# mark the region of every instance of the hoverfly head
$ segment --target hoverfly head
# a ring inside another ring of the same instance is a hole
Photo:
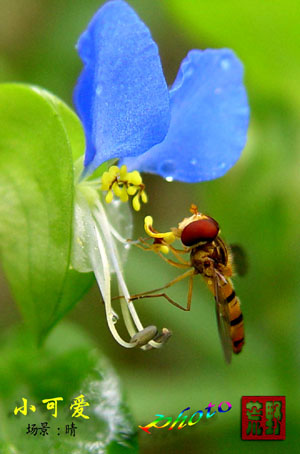
[[[217,236],[219,232],[219,226],[217,222],[212,218],[205,215],[201,215],[199,213],[195,221],[192,217],[189,223],[184,226],[181,233],[181,240],[184,246],[192,247],[201,243],[208,243],[214,240]]]

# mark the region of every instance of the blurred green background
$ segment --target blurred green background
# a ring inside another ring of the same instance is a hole
[[[195,286],[191,313],[185,313],[158,299],[138,302],[136,306],[144,322],[173,330],[173,337],[161,351],[126,350],[115,343],[106,326],[103,307],[97,288],[93,288],[67,317],[81,325],[110,359],[122,381],[129,405],[137,425],[152,422],[156,413],[175,417],[182,409],[203,410],[210,402],[231,401],[232,411],[180,431],[171,432],[154,430],[151,436],[140,431],[139,438],[142,453],[193,453],[203,451],[224,453],[231,452],[286,452],[297,447],[300,415],[299,371],[300,353],[299,327],[300,317],[300,291],[299,266],[300,246],[299,221],[300,192],[299,117],[300,93],[297,84],[300,70],[299,41],[299,6],[297,0],[245,0],[131,0],[131,4],[150,28],[159,47],[167,82],[172,83],[182,59],[190,48],[227,47],[234,49],[245,65],[245,79],[251,107],[251,122],[247,147],[237,165],[222,179],[196,185],[168,183],[157,177],[145,176],[150,202],[139,214],[134,214],[135,226],[134,238],[142,235],[143,217],[151,213],[158,229],[164,231],[189,215],[189,206],[194,201],[201,211],[209,214],[219,221],[225,241],[242,244],[247,252],[250,266],[247,277],[235,279],[236,292],[240,297],[245,320],[246,344],[242,353],[228,367],[224,362],[218,338],[213,301],[200,278]],[[98,0],[0,0],[0,81],[19,81],[44,86],[71,105],[72,91],[81,68],[81,64],[74,47],[79,35],[102,2]],[[240,440],[240,403],[242,395],[285,395],[287,399],[287,434],[284,442],[246,442]],[[156,256],[132,249],[125,267],[130,291],[136,293],[158,287],[168,282],[177,273]],[[0,326],[3,330],[20,320],[5,279],[1,276],[0,299],[1,311]],[[187,288],[184,282],[169,292],[177,301],[185,300]]]

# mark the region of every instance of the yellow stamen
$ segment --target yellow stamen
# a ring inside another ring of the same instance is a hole
[[[152,229],[153,222],[153,218],[150,216],[146,216],[144,222],[144,228],[147,234],[151,237],[156,238],[158,238],[165,239],[163,240],[170,244],[171,243],[175,240],[175,236],[174,236],[173,232],[167,232],[163,233],[157,232],[156,234],[153,228]]]
[[[122,165],[120,169],[120,179],[122,180],[126,179],[127,172],[127,168],[126,165]]]
[[[123,202],[127,202],[129,198],[127,192],[127,191],[125,186],[124,185],[121,189],[120,200]]]
[[[114,192],[117,197],[121,197],[122,191],[122,190],[118,184],[117,182],[114,182],[112,186],[112,188]]]
[[[168,246],[164,245],[156,245],[158,246],[157,248],[159,251],[160,252],[164,254],[168,254],[169,253],[169,249]]]
[[[141,206],[139,198],[139,194],[138,194],[133,198],[132,202],[133,208],[136,210],[134,211],[139,211],[141,207]]]
[[[138,171],[128,172],[126,165],[122,165],[120,170],[118,166],[111,166],[108,171],[104,172],[101,178],[101,190],[108,191],[105,200],[109,203],[112,201],[114,194],[121,199],[122,202],[127,202],[130,196],[134,197],[132,202],[133,208],[137,211],[139,211],[141,207],[141,201],[146,204],[148,199],[145,190],[145,186],[142,181],[142,177]]]
[[[135,195],[138,189],[137,187],[133,186],[129,186],[127,190],[128,195],[132,196]]]
[[[146,193],[143,189],[141,192],[141,198],[143,203],[147,203],[148,202],[148,198]]]
[[[110,167],[108,171],[109,173],[112,177],[116,177],[119,172],[119,168],[118,167],[113,165],[113,166]]]
[[[106,195],[105,199],[106,203],[111,203],[113,199],[113,192],[110,190],[109,190]]]
[[[140,186],[142,184],[142,180],[141,176],[138,171],[134,171],[127,174],[127,176],[128,182],[136,186]]]

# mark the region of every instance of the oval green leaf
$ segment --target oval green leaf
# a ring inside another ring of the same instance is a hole
[[[72,149],[78,154],[84,143],[81,127],[77,118],[61,101],[57,101],[60,109],[54,104],[55,97],[38,88],[16,84],[2,84],[0,88],[0,209],[0,254],[3,268],[26,323],[40,341],[48,331],[58,320],[82,295],[91,284],[92,280],[91,275],[82,275],[69,269],[72,233],[73,209],[73,195],[74,191]]]

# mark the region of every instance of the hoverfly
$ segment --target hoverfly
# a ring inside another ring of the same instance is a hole
[[[164,287],[132,296],[131,300],[160,296],[165,298],[172,304],[186,311],[190,311],[192,296],[193,278],[200,273],[214,297],[219,334],[226,362],[230,363],[232,352],[239,354],[244,344],[244,324],[239,299],[235,293],[231,278],[233,271],[233,261],[230,247],[221,239],[219,225],[213,218],[198,212],[196,205],[192,204],[190,209],[192,216],[184,219],[178,224],[178,228],[172,228],[171,232],[160,233],[152,227],[152,218],[149,216],[145,218],[145,229],[149,236],[154,238],[154,243],[150,246],[145,239],[140,238],[138,246],[145,250],[153,250],[169,264],[178,268],[189,269],[185,273],[174,279]],[[169,287],[185,278],[189,278],[187,306],[183,307],[172,299],[165,293],[154,293]],[[240,254],[239,269],[243,275],[245,266],[243,253],[239,246],[233,248]],[[174,248],[172,244],[175,239],[180,239],[184,249]],[[166,258],[163,252],[171,251],[177,261]],[[191,254],[189,260],[185,260],[182,256],[187,253]]]

